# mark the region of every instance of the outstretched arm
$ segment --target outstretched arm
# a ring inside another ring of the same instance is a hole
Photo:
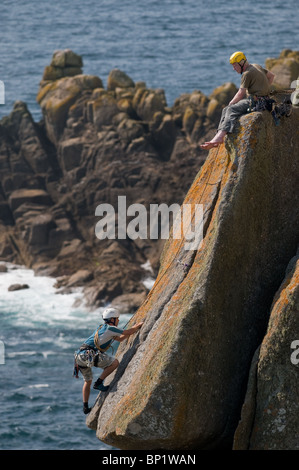
[[[125,340],[127,338],[133,334],[142,327],[143,323],[144,322],[141,322],[137,324],[133,326],[133,327],[123,331],[123,332],[120,336],[116,337],[115,336],[115,340],[121,342]]]
[[[237,103],[241,100],[246,96],[246,89],[244,88],[239,88],[238,92],[237,92],[233,98],[229,103],[229,105],[232,105]]]

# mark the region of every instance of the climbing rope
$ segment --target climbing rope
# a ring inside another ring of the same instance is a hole
[[[160,276],[151,290],[148,294],[146,298],[139,308],[132,316],[128,321],[124,327],[124,329],[136,314],[140,308],[144,307],[148,302],[152,296],[154,291],[164,277],[166,273],[170,268],[175,261],[182,266],[185,273],[187,273],[191,265],[182,262],[176,259],[177,254],[181,249],[183,243],[185,240],[182,236],[182,239],[179,244],[174,256],[168,264]],[[211,165],[208,175],[204,184],[203,190],[199,200],[198,204],[200,204],[207,187],[212,184],[217,184],[215,183],[210,183],[210,179],[216,160],[218,156],[220,145],[219,145],[216,152]],[[191,221],[188,228],[190,228],[194,220],[194,213]]]

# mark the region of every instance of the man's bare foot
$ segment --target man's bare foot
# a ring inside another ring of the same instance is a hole
[[[201,148],[204,149],[209,150],[209,149],[218,147],[222,142],[223,141],[219,142],[221,141],[216,142],[210,141],[212,142],[206,142],[200,145]]]

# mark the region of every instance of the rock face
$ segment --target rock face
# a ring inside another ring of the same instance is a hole
[[[299,259],[298,254],[289,263],[285,277],[279,289],[274,298],[267,331],[261,345],[256,352],[252,365],[249,380],[252,386],[248,388],[242,411],[241,419],[235,434],[234,443],[234,449],[239,450],[255,449],[260,450],[299,450],[299,442],[298,419],[299,414],[298,391],[299,343]]]
[[[145,322],[139,334],[120,346],[117,354],[121,365],[111,379],[110,393],[99,395],[86,424],[95,431],[99,439],[120,449],[231,449],[238,424],[247,386],[251,363],[257,349],[261,345],[258,360],[256,405],[247,415],[247,434],[251,433],[248,448],[297,448],[298,442],[292,432],[298,430],[297,381],[298,368],[290,363],[291,341],[298,339],[298,281],[293,263],[284,282],[286,267],[297,251],[299,222],[298,217],[298,182],[299,110],[294,108],[291,117],[282,119],[278,128],[269,113],[253,113],[240,119],[240,128],[218,149],[213,149],[188,192],[183,204],[204,204],[204,238],[201,247],[193,252],[185,250],[185,240],[170,239],[162,253],[160,270],[154,286],[132,320],[132,324],[141,320]],[[249,389],[254,390],[254,376],[249,383]],[[237,157],[237,167],[232,166]]]
[[[236,91],[235,85],[226,84],[215,91],[211,98],[198,91],[178,97],[172,108],[168,108],[163,89],[149,89],[144,82],[134,82],[125,72],[115,69],[109,74],[106,90],[100,77],[82,74],[83,59],[69,50],[54,52],[50,65],[45,70],[37,96],[43,115],[41,123],[34,123],[25,103],[16,102],[10,115],[0,122],[0,225],[0,259],[30,266],[40,274],[44,273],[59,277],[57,285],[67,293],[74,284],[74,275],[85,287],[85,297],[89,305],[98,306],[112,301],[134,310],[143,301],[148,291],[143,282],[150,274],[141,266],[150,261],[153,277],[157,274],[162,247],[165,240],[137,239],[132,238],[97,240],[95,228],[99,218],[94,214],[98,205],[109,204],[114,208],[118,219],[118,196],[125,196],[127,207],[134,203],[142,204],[148,209],[150,204],[181,204],[195,175],[207,156],[207,152],[200,149],[198,144],[214,133],[219,113]],[[82,269],[89,273],[86,277],[76,273]]]

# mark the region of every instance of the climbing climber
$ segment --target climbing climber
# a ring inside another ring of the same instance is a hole
[[[206,149],[217,147],[223,142],[226,135],[232,132],[237,121],[240,116],[249,112],[262,100],[269,99],[270,87],[274,79],[273,73],[256,64],[250,64],[243,52],[237,51],[230,56],[230,63],[236,72],[242,75],[240,86],[238,91],[228,105],[223,109],[217,132],[213,139],[200,145],[201,148]]]
[[[78,371],[82,373],[84,381],[82,392],[83,398],[83,411],[86,415],[92,410],[88,405],[92,380],[93,376],[92,371],[93,366],[103,369],[103,372],[95,382],[93,388],[105,392],[108,390],[109,386],[104,386],[104,379],[114,371],[119,366],[119,361],[112,355],[107,354],[106,352],[114,340],[121,342],[137,331],[142,327],[143,322],[138,323],[131,328],[127,329],[118,328],[119,318],[119,313],[117,309],[111,308],[106,308],[102,315],[105,324],[99,326],[85,342],[81,346],[75,353],[75,358],[74,375],[78,378]]]

